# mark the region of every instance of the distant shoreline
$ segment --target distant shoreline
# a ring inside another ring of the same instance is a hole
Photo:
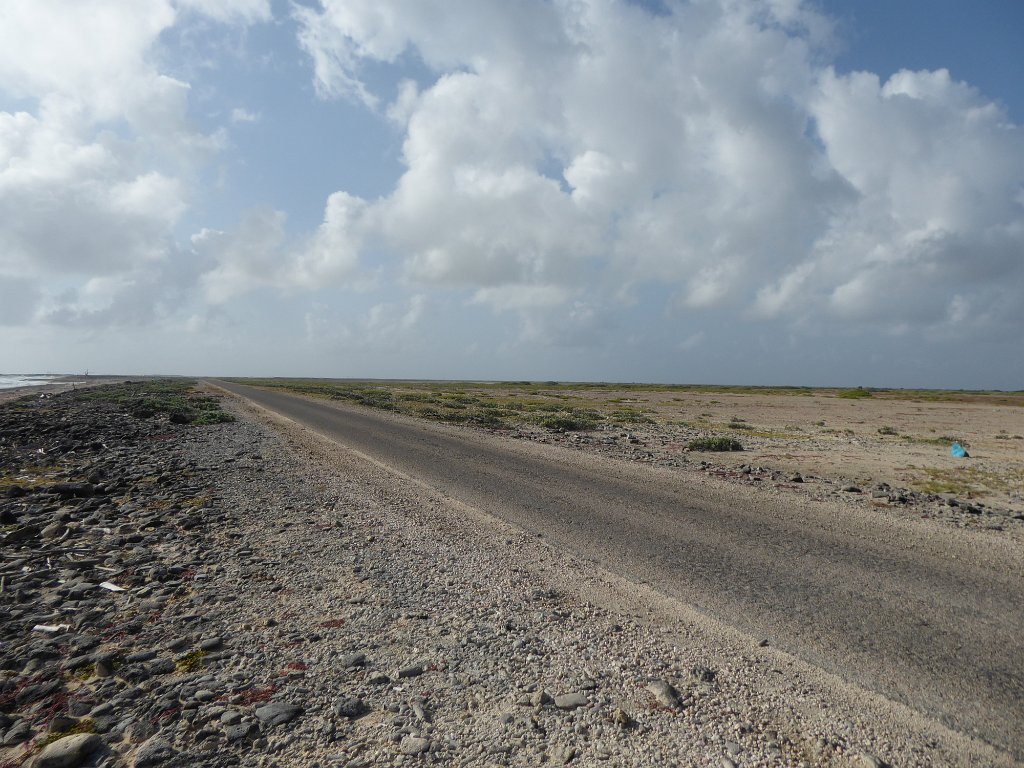
[[[107,384],[125,379],[125,376],[92,376],[56,375],[44,384],[34,384],[0,389],[0,404],[34,394],[56,394],[79,388],[87,388]]]

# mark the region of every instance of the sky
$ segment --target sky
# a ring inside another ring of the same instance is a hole
[[[27,372],[547,380],[996,389],[1024,389],[1024,4],[1017,0],[450,0],[4,0],[0,5],[0,372]]]

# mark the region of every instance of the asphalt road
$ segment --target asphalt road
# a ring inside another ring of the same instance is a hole
[[[641,580],[711,616],[855,683],[883,694],[1024,760],[1024,574],[1013,551],[987,551],[957,531],[937,526],[925,536],[872,513],[853,513],[839,506],[798,500],[782,503],[778,498],[700,486],[686,476],[559,450],[519,446],[503,440],[349,406],[218,381],[222,387],[369,456],[457,500],[521,526],[629,578]]]

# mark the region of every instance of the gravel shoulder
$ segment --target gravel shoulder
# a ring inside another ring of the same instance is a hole
[[[2,621],[2,765],[46,764],[47,751],[64,743],[74,765],[181,766],[560,765],[843,766],[1014,765],[1008,756],[875,694],[864,691],[705,617],[648,587],[615,575],[475,508],[454,503],[364,457],[237,401],[224,401],[239,421],[197,428],[109,415],[100,442],[87,418],[72,452],[96,481],[89,496],[64,495],[50,487],[0,501],[13,521],[4,528]],[[42,747],[58,716],[89,727]],[[83,416],[73,408],[53,412],[59,434],[71,433]],[[102,577],[126,590],[114,593],[98,586]],[[32,630],[39,623],[66,627],[53,632]]]

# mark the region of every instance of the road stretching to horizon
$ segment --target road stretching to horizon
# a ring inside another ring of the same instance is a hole
[[[975,735],[1024,761],[1024,578],[1015,555],[978,548],[962,531],[939,527],[904,537],[865,529],[865,513],[846,512],[838,505],[755,495],[699,486],[687,473],[659,471],[625,462],[589,459],[586,455],[540,445],[530,450],[504,439],[348,405],[221,381],[210,382],[388,466],[454,499],[515,524],[629,579],[642,581],[716,619],[854,683],[893,698],[964,733]],[[878,514],[877,528],[900,532],[899,523]]]

